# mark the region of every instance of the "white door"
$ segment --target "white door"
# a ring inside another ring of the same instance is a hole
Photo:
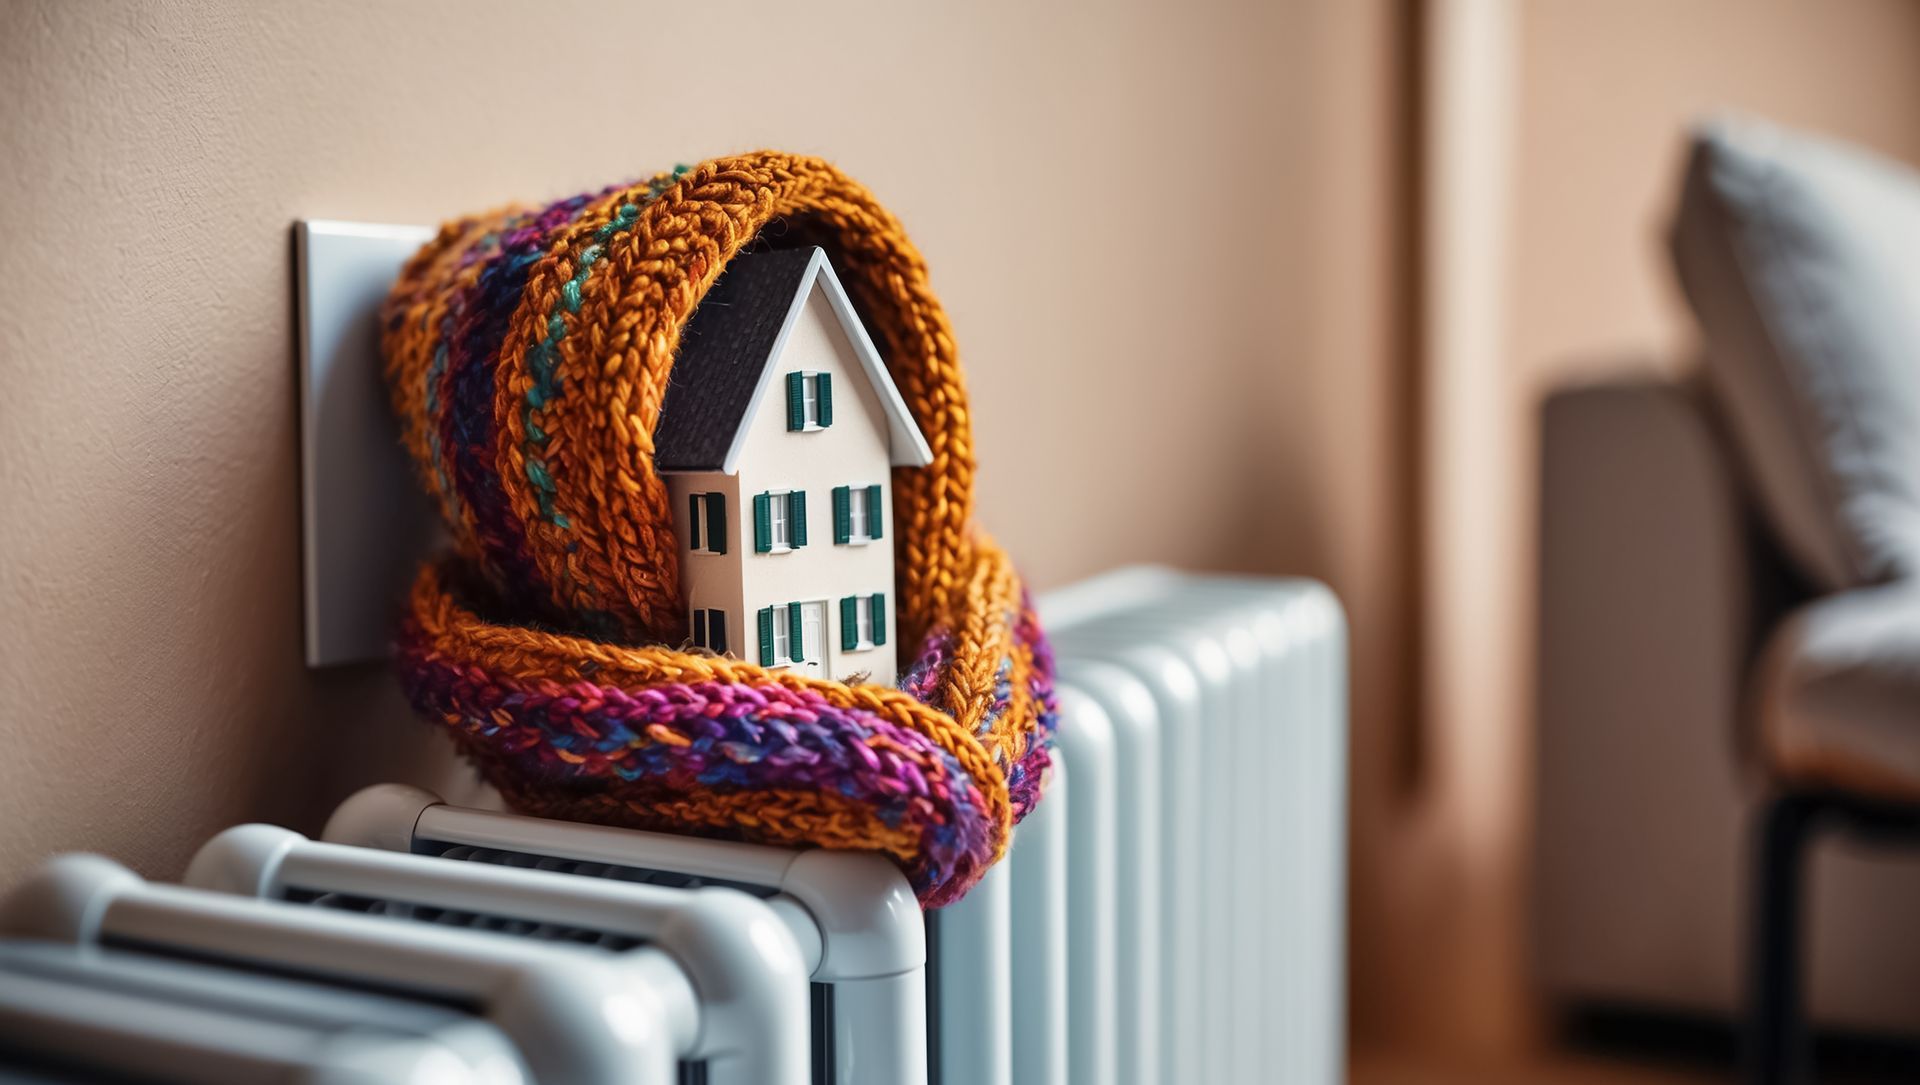
[[[805,669],[809,675],[818,676],[824,672],[824,624],[825,602],[806,602],[801,604],[802,626],[802,643]]]

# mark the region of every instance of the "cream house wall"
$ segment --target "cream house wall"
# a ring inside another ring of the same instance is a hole
[[[794,601],[821,601],[826,604],[822,643],[825,653],[824,677],[843,678],[863,671],[874,681],[891,685],[896,675],[896,650],[890,449],[887,416],[822,288],[816,284],[772,367],[773,372],[747,424],[737,479],[742,508],[744,614],[740,615],[753,637],[741,642],[740,657],[757,661],[757,609]],[[806,491],[808,544],[788,553],[758,554],[753,552],[752,503],[754,494],[782,490]],[[835,545],[831,492],[837,485],[881,485],[884,538],[870,544]],[[794,371],[830,373],[833,392],[833,423],[822,431],[792,432],[787,429],[785,377]],[[887,644],[853,653],[841,652],[839,600],[847,595],[887,595]]]
[[[741,571],[742,555],[752,551],[751,502],[742,510],[739,479],[717,471],[665,475],[674,513],[674,523],[681,554],[681,581],[690,613],[696,609],[717,609],[726,612],[726,637],[729,654],[752,660],[746,626],[742,624],[743,603]],[[724,496],[726,553],[720,554],[689,551],[692,536],[688,495],[698,493],[720,493]]]

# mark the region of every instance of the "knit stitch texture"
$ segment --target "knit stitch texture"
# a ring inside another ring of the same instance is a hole
[[[404,268],[382,312],[386,376],[408,447],[453,536],[453,550],[419,573],[397,647],[402,682],[417,711],[445,728],[514,806],[531,814],[781,844],[881,850],[898,860],[928,907],[956,900],[1004,853],[1013,826],[1041,796],[1055,724],[1052,659],[1028,598],[1007,557],[972,524],[974,462],[967,400],[953,336],[920,257],[894,218],[863,188],[817,158],[762,152],[720,159],[534,208],[510,207],[449,222]],[[691,649],[666,486],[654,470],[652,437],[682,329],[728,261],[747,244],[824,246],[934,453],[930,466],[893,472],[901,642],[919,646],[897,688],[817,680]]]

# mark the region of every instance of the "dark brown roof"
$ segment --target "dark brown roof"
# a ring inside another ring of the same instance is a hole
[[[735,256],[702,301],[684,331],[654,434],[657,469],[669,471],[720,471],[798,295],[816,248],[744,252]]]

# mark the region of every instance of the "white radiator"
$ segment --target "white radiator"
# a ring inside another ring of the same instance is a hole
[[[1177,1085],[1192,1081],[1321,1085],[1342,1080],[1344,1060],[1346,745],[1346,635],[1344,615],[1330,591],[1310,581],[1189,575],[1138,567],[1097,578],[1044,598],[1040,610],[1059,660],[1063,706],[1061,745],[1075,781],[1069,804],[1069,927],[1084,934],[1070,945],[1071,1080]],[[1099,794],[1089,795],[1090,765],[1107,778]]]
[[[291,831],[267,825],[243,825],[224,831],[202,848],[188,869],[187,885],[227,892],[555,942],[593,945],[617,954],[624,968],[647,977],[650,987],[672,995],[660,1008],[671,1022],[670,1045],[684,1077],[704,1071],[714,1085],[810,1085],[809,976],[820,960],[820,941],[808,916],[787,916],[754,896],[726,887],[682,888],[640,883],[598,864],[451,862],[372,849],[310,841]]]
[[[434,1085],[468,1081],[481,1085],[525,1085],[533,1080],[517,1048],[494,1026],[460,1011],[426,1003],[123,952],[36,941],[0,940],[0,1080],[12,1082],[188,1081],[210,1085],[376,1082]],[[31,1068],[25,1080],[8,1072]]]
[[[816,1081],[850,1085],[915,1085],[928,1079],[926,952],[920,911],[903,874],[878,856],[816,850],[800,851],[549,820],[449,806],[421,790],[380,784],[349,799],[332,817],[324,833],[327,841],[472,863],[527,860],[564,875],[600,874],[604,865],[623,877],[681,887],[715,885],[744,890],[779,908],[801,944],[820,947],[813,955],[812,1035]]]
[[[96,855],[68,855],[53,859],[0,903],[0,935],[198,964],[237,976],[291,978],[317,986],[373,993],[460,1010],[496,1026],[516,1046],[538,1081],[584,1085],[666,1085],[676,1079],[670,1020],[679,992],[656,986],[656,977],[625,968],[589,947],[534,942],[476,931],[433,927],[401,919],[340,913],[274,901],[247,900],[221,893],[146,882],[124,868]],[[448,1081],[464,1080],[449,1068]]]
[[[201,852],[189,879],[264,902],[146,884],[97,860],[65,859],[0,905],[0,931],[135,948],[142,952],[460,1008],[516,1045],[535,1081],[811,1081],[820,1085],[1184,1085],[1188,1082],[1327,1085],[1340,1081],[1344,1053],[1345,625],[1333,596],[1313,582],[1196,576],[1145,568],[1119,571],[1043,598],[1040,610],[1057,650],[1061,712],[1056,776],[1047,797],[1017,831],[1010,854],[962,903],[922,917],[899,871],[875,856],[758,847],[457,808],[419,790],[383,784],[345,802],[318,843],[263,825],[229,830]],[[583,977],[565,1009],[503,1001],[481,975],[517,974],[546,966]],[[580,1021],[582,991],[607,994],[598,1032]]]

